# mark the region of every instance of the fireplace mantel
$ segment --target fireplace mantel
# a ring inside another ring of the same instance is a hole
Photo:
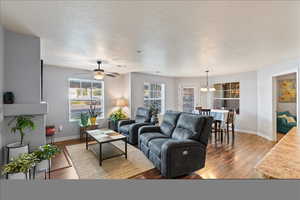
[[[4,117],[8,117],[22,115],[44,115],[48,113],[48,104],[45,102],[40,102],[42,103],[34,104],[4,104],[3,107],[3,111]]]

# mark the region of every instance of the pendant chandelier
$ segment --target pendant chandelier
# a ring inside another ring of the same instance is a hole
[[[206,72],[206,86],[205,87],[201,87],[200,90],[202,92],[213,92],[217,90],[213,87],[209,87],[208,76],[209,70],[208,70],[204,72]]]

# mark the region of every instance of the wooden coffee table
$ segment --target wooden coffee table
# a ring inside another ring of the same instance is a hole
[[[86,148],[88,151],[89,147],[89,138],[91,138],[96,141],[99,145],[99,163],[100,167],[102,165],[102,161],[108,159],[119,156],[125,155],[126,160],[127,158],[127,137],[112,130],[104,128],[105,129],[101,129],[91,130],[86,131]],[[102,147],[104,143],[109,143],[114,146],[113,147],[117,149],[119,153],[118,154],[114,154],[109,156],[103,157]],[[125,146],[123,147],[125,148],[124,151],[112,144],[112,142],[119,141],[121,141],[119,140],[124,141]]]

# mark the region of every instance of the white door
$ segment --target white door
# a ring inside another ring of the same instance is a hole
[[[182,107],[182,111],[185,112],[192,113],[194,111],[195,107],[196,100],[195,99],[195,88],[193,87],[182,87],[181,95],[181,99],[182,103],[181,102]]]

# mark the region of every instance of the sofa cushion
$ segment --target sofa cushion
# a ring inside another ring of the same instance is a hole
[[[170,137],[172,133],[176,126],[177,121],[180,115],[180,113],[178,112],[168,111],[164,114],[163,119],[163,120],[160,126],[162,133]]]
[[[139,139],[140,141],[140,143],[142,143],[146,145],[148,145],[149,141],[156,138],[168,138],[167,136],[162,134],[163,133],[155,132],[146,132],[148,133],[141,134]]]
[[[158,156],[160,159],[161,155],[161,152],[162,148],[161,148],[164,143],[170,140],[170,138],[158,138],[150,140],[148,144],[150,151],[151,152]]]
[[[128,135],[129,133],[130,126],[133,124],[128,124],[126,125],[120,126],[118,131],[121,133]]]
[[[150,122],[151,118],[150,110],[146,108],[140,107],[138,107],[136,112],[135,119],[136,123],[139,123]]]
[[[192,139],[199,140],[201,135],[201,131],[205,121],[205,117],[202,117],[204,116],[194,114],[182,113],[179,118],[175,129],[172,135],[172,138],[177,139],[183,140],[184,139]]]

